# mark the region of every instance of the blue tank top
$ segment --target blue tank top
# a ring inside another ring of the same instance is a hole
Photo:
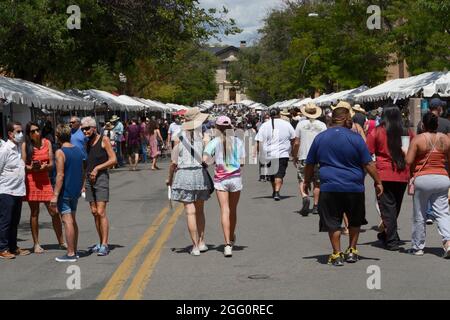
[[[61,195],[65,198],[73,198],[78,199],[80,196],[82,187],[83,161],[83,155],[78,148],[74,146],[69,148],[65,147],[61,148],[61,149],[65,156],[64,171],[64,180],[62,188]]]

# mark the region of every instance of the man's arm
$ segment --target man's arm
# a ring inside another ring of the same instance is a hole
[[[300,138],[298,137],[294,138],[296,139],[291,140],[292,147],[292,151],[293,163],[295,167],[297,167],[298,161],[298,155],[300,144]]]
[[[384,192],[382,183],[379,177],[375,164],[373,161],[368,163],[365,166],[366,171],[367,171],[374,181],[377,194],[378,199],[383,193]]]
[[[64,179],[64,168],[65,158],[64,154],[61,150],[57,150],[55,155],[56,159],[56,172],[57,170],[56,181],[53,196],[50,202],[51,206],[56,206],[62,187]]]

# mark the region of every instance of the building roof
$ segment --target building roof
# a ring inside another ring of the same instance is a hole
[[[230,51],[240,52],[240,49],[234,46],[214,46],[212,47],[206,47],[205,50],[217,56],[219,56]]]

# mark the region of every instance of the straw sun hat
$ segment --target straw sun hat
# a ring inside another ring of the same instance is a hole
[[[185,122],[182,125],[182,129],[185,130],[193,130],[199,127],[208,119],[209,115],[210,114],[201,113],[199,108],[195,107],[188,110],[184,115]]]
[[[319,118],[322,114],[322,109],[315,104],[313,103],[308,103],[300,108],[301,113],[306,117],[310,119],[315,119]]]
[[[355,111],[354,111],[349,103],[344,101],[340,101],[336,106],[332,106],[332,110],[339,109],[337,108],[342,108],[346,109],[350,111],[350,116],[353,118],[355,114]]]
[[[364,113],[362,114],[366,114],[366,110],[362,108],[359,104],[355,104],[353,107],[353,110],[357,112]]]

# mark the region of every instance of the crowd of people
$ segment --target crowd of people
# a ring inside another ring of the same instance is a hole
[[[448,193],[450,185],[448,170],[450,122],[440,117],[446,105],[441,99],[433,99],[430,104],[430,111],[425,114],[416,134],[405,123],[402,112],[398,106],[391,104],[368,112],[360,105],[351,105],[343,100],[326,111],[311,103],[296,110],[285,112],[273,107],[266,114],[253,118],[250,112],[236,118],[237,110],[214,109],[219,115],[215,122],[207,121],[207,116],[201,114],[199,110],[192,110],[188,112],[177,136],[167,183],[171,188],[172,199],[184,203],[186,210],[189,230],[193,243],[191,254],[196,256],[206,250],[204,230],[205,220],[203,202],[209,199],[213,186],[217,193],[224,235],[224,256],[231,257],[235,236],[237,206],[242,188],[241,168],[249,159],[249,154],[253,156],[257,154],[260,166],[260,181],[271,181],[272,196],[275,201],[282,201],[281,191],[290,159],[297,170],[299,192],[302,202],[301,215],[318,214],[320,218],[319,230],[329,234],[332,250],[328,263],[337,266],[358,261],[359,255],[357,244],[361,226],[366,225],[365,178],[367,173],[373,180],[380,220],[378,238],[386,250],[400,250],[403,243],[398,234],[398,218],[406,189],[413,197],[413,214],[412,247],[407,251],[414,255],[422,255],[425,244],[425,227],[431,216],[436,220],[442,241],[444,258],[450,258],[450,215],[448,211]],[[345,251],[341,250],[341,234],[349,234],[349,245]],[[209,164],[215,164],[215,174],[212,183],[208,178],[206,169]],[[310,209],[310,189],[313,185],[313,205]],[[252,149],[252,141],[256,142],[256,147]]]
[[[450,155],[450,121],[440,117],[446,105],[441,99],[433,99],[415,133],[405,124],[400,108],[393,104],[368,112],[361,106],[342,101],[328,109],[324,110],[312,103],[286,112],[274,107],[260,114],[245,107],[234,108],[213,107],[208,115],[193,107],[182,116],[175,116],[172,123],[154,118],[131,119],[123,124],[118,116],[114,116],[105,124],[97,126],[96,119],[71,117],[69,124],[58,124],[54,142],[51,134],[43,135],[40,126],[33,122],[27,124],[24,132],[20,123],[8,123],[8,138],[0,147],[0,258],[11,259],[31,252],[17,246],[17,228],[21,215],[22,201],[27,201],[30,207],[30,220],[35,254],[44,252],[39,240],[39,209],[42,202],[50,213],[58,245],[68,251],[56,261],[77,261],[78,227],[76,221],[77,204],[81,195],[89,204],[100,240],[88,250],[101,256],[109,254],[108,240],[109,226],[106,210],[109,199],[109,169],[121,167],[127,155],[130,169],[135,171],[140,158],[145,164],[151,158],[151,170],[159,170],[157,160],[164,150],[171,150],[171,161],[166,183],[170,188],[170,199],[183,203],[192,244],[191,254],[197,256],[206,251],[204,205],[216,191],[223,232],[225,257],[231,257],[236,239],[237,209],[242,189],[242,167],[246,164],[258,164],[260,181],[270,181],[272,189],[272,199],[281,202],[284,179],[290,162],[296,167],[301,205],[299,213],[306,217],[311,213],[320,217],[318,230],[328,233],[332,249],[328,263],[337,266],[358,261],[359,257],[357,246],[361,226],[366,224],[366,191],[364,182],[367,174],[372,178],[380,217],[378,240],[388,251],[400,250],[403,243],[398,234],[398,219],[406,190],[413,196],[413,222],[411,255],[424,255],[426,224],[437,223],[445,258],[450,258],[450,232],[448,159]],[[345,251],[341,249],[341,234],[349,235],[349,244]],[[209,175],[208,166],[214,166],[214,177]],[[312,186],[312,206],[310,194]]]

